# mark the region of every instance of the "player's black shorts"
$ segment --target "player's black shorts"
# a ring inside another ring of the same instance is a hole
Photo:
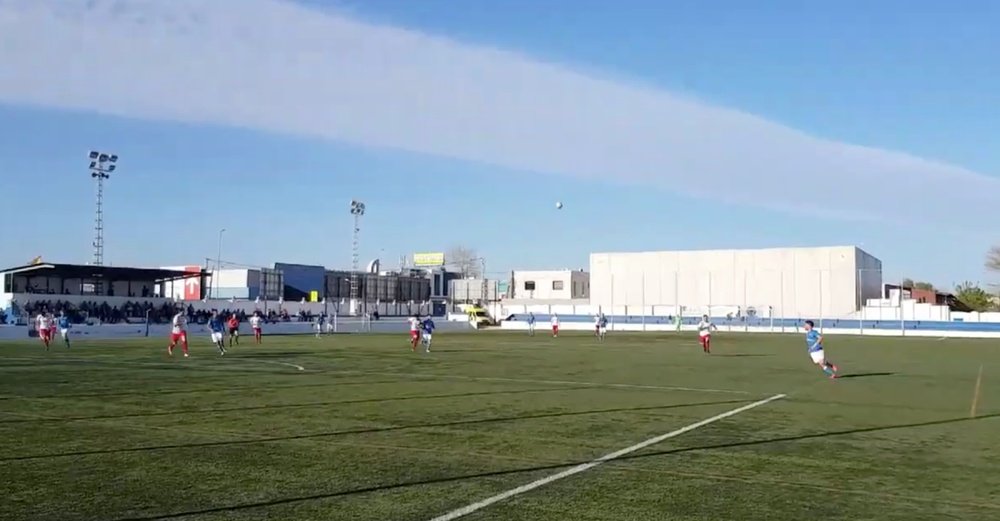
[[[232,335],[238,333],[238,328],[229,328],[229,334]]]

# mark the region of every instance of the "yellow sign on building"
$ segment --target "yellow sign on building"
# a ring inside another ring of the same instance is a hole
[[[413,265],[416,267],[437,267],[445,265],[445,257],[444,253],[415,253],[413,256]]]
[[[319,300],[319,292],[314,290],[310,291],[309,300],[311,302],[318,302]]]

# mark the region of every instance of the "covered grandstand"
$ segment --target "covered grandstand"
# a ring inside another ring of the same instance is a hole
[[[54,312],[69,311],[78,319],[85,317],[92,321],[109,322],[145,319],[149,313],[166,313],[172,301],[164,297],[164,285],[176,281],[190,281],[204,287],[202,283],[207,275],[207,271],[190,272],[162,269],[45,263],[40,262],[3,269],[0,273],[3,283],[0,299],[0,308],[5,322],[12,323],[26,319],[24,315],[43,309]]]

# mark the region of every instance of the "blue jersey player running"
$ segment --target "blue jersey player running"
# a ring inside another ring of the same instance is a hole
[[[804,328],[806,332],[806,339],[808,352],[813,362],[817,365],[832,379],[837,377],[838,370],[837,366],[825,358],[823,346],[823,337],[815,328],[814,322],[810,320],[804,323]]]
[[[435,325],[431,318],[429,317],[421,322],[422,342],[425,348],[425,352],[430,352],[433,330],[435,329]]]
[[[61,335],[64,341],[66,348],[70,348],[70,339],[69,334],[71,327],[71,322],[68,316],[67,317],[63,310],[57,320],[57,324]]]
[[[220,352],[220,355],[224,355],[226,352],[224,344],[224,323],[222,318],[217,311],[213,311],[211,317],[208,322],[208,326],[211,333],[212,342],[217,346]]]

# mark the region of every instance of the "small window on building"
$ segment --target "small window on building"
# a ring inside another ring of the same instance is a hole
[[[560,280],[554,280],[556,281],[552,281],[552,289],[558,291],[563,290],[564,288],[564,282]]]
[[[525,281],[524,284],[524,289],[527,291],[533,291],[537,288],[536,287],[535,281]]]
[[[4,275],[4,280],[3,291],[6,293],[13,293],[12,286],[13,286],[12,282],[13,276],[9,272]]]

